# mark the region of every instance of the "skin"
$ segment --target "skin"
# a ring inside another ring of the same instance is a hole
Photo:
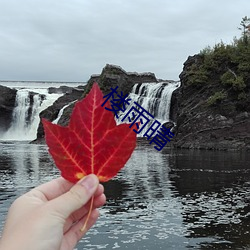
[[[61,177],[37,187],[16,199],[10,207],[0,243],[0,250],[72,250],[77,243],[96,221],[99,215],[97,208],[105,204],[106,199],[103,186],[99,183],[98,179],[95,175],[91,174],[81,180],[75,185],[67,181]],[[94,196],[93,209],[87,223],[86,230],[80,231],[84,224],[89,210],[89,202],[92,196]]]

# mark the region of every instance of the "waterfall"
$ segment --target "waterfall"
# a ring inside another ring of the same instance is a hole
[[[29,141],[36,139],[37,130],[40,120],[39,113],[54,103],[62,94],[49,94],[47,88],[40,88],[42,84],[38,83],[33,89],[30,85],[30,89],[22,87],[18,89],[16,96],[15,107],[12,116],[12,123],[9,129],[5,133],[0,135],[0,140],[9,140],[18,141],[22,140]],[[125,110],[129,110],[133,105],[136,102],[149,112],[154,117],[147,125],[139,136],[143,136],[143,135],[155,119],[162,124],[169,121],[169,113],[170,109],[172,92],[181,84],[178,82],[160,82],[158,83],[149,83],[135,84],[129,96],[131,100],[130,105]],[[53,122],[54,124],[58,122],[65,109],[76,101],[73,101],[63,107],[60,111],[57,118]],[[121,123],[124,116],[125,116],[126,112],[119,115],[119,118],[116,123]]]
[[[63,114],[64,110],[69,106],[79,100],[75,100],[66,105],[62,107],[58,114],[57,118],[51,122],[54,124],[57,124]]]
[[[16,94],[15,107],[13,111],[12,118],[12,122],[10,128],[1,136],[0,140],[26,141],[30,141],[36,139],[36,135],[38,126],[40,121],[39,114],[42,110],[46,109],[48,106],[52,105],[54,101],[58,99],[62,94],[48,94],[47,89],[19,89]],[[35,91],[36,93],[32,92]]]
[[[25,133],[26,131],[25,132],[27,125],[27,121],[26,117],[28,117],[28,115],[30,107],[30,103],[29,92],[21,90],[20,89],[17,93],[15,103],[15,108],[13,112],[12,119],[12,124],[9,130],[9,133],[13,133],[13,131],[19,130],[18,132],[20,133],[21,131]]]
[[[180,82],[161,82],[157,83],[149,83],[135,84],[131,92],[128,97],[131,99],[130,104],[126,108],[127,112],[134,104],[135,101],[140,105],[152,115],[154,116],[154,119],[150,118],[150,122],[147,125],[139,135],[139,136],[143,136],[143,135],[147,130],[153,122],[154,120],[158,120],[162,124],[163,124],[169,121],[169,117],[171,101],[172,93],[176,89],[180,86]],[[124,113],[120,114],[117,120],[117,124],[122,123],[122,119],[126,116],[126,110]]]

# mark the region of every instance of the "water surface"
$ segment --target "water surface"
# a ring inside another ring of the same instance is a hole
[[[98,222],[80,242],[77,247],[78,250],[87,249],[179,249],[250,249],[250,239],[250,156],[245,153],[201,151],[184,150],[180,151],[171,151],[167,149],[159,152],[146,142],[140,141],[134,153],[124,169],[112,180],[105,184],[105,192],[107,196],[107,204],[101,210],[101,216]],[[47,152],[46,145],[34,145],[23,142],[21,143],[0,143],[0,228],[2,228],[4,219],[8,208],[12,201],[18,196],[41,183],[45,182],[59,176],[59,174]]]

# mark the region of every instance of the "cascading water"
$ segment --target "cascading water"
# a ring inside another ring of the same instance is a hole
[[[18,141],[22,140],[29,141],[36,139],[37,130],[40,120],[39,113],[48,107],[63,94],[49,94],[47,88],[40,89],[36,88],[29,89],[25,88],[19,88],[16,97],[16,106],[13,112],[12,123],[10,129],[0,136],[0,140],[9,140]],[[169,113],[170,109],[172,92],[181,85],[179,82],[162,82],[158,83],[149,83],[135,84],[132,91],[129,96],[131,105],[127,107],[128,111],[133,105],[135,101],[155,117],[147,124],[147,125],[139,136],[143,136],[143,135],[155,119],[157,120],[162,124],[169,121]],[[76,101],[74,101],[62,107],[57,118],[52,123],[57,123],[63,113],[64,109]],[[125,111],[122,115],[121,113],[117,122],[120,123],[126,113]],[[33,92],[32,95],[29,93]]]
[[[72,104],[76,102],[77,101],[79,100],[75,100],[62,107],[58,114],[57,118],[51,122],[54,124],[57,124],[63,114],[64,110]]]
[[[42,110],[46,109],[48,106],[52,105],[54,101],[58,99],[62,94],[48,94],[48,89],[19,89],[16,94],[15,107],[13,111],[12,118],[12,123],[9,129],[1,136],[0,140],[26,141],[28,141],[36,139],[36,135],[38,126],[40,121],[39,114]],[[33,93],[31,96],[31,91]]]
[[[13,112],[12,119],[12,124],[8,132],[12,134],[16,131],[17,131],[17,129],[19,134],[21,131],[25,133],[25,131],[27,127],[27,123],[26,117],[28,117],[28,113],[30,108],[30,102],[29,93],[28,91],[20,90],[17,93],[15,103],[15,108]]]
[[[169,121],[169,117],[171,101],[172,93],[176,89],[180,86],[180,82],[161,82],[157,83],[149,83],[135,84],[131,92],[128,97],[131,99],[130,104],[126,107],[127,112],[134,104],[135,101],[140,105],[152,115],[154,116],[154,119],[150,118],[150,122],[147,125],[139,135],[139,136],[143,136],[154,120],[158,120],[162,124],[163,124]],[[118,123],[122,123],[122,119],[125,117],[126,113],[125,111],[124,113],[120,114],[119,118],[117,121]]]

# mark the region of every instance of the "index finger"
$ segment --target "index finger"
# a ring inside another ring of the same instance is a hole
[[[74,184],[66,180],[62,177],[58,177],[60,178],[54,179],[51,181],[43,184],[35,188],[34,191],[38,191],[42,193],[46,198],[47,200],[51,200],[61,195],[70,190],[70,189]]]

